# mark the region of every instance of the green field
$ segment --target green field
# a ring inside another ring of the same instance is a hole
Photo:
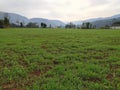
[[[0,29],[0,90],[120,90],[120,30],[91,30],[69,29]]]

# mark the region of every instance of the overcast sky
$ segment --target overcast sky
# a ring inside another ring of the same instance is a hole
[[[115,14],[120,14],[120,0],[0,0],[0,11],[2,11],[16,13],[20,14],[29,18],[37,17],[44,18],[52,19],[56,19],[64,21],[72,21],[88,19],[90,18],[103,17],[111,16]]]

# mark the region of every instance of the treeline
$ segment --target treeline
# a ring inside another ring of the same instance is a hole
[[[9,18],[8,17],[4,17],[3,21],[1,18],[0,23],[0,28],[10,28],[8,27],[17,28],[41,28],[39,27],[43,28],[47,28],[47,24],[42,22],[39,26],[37,23],[29,22],[29,23],[25,25],[24,22],[19,22],[18,20],[17,24],[11,23],[10,22]]]
[[[120,21],[115,21],[117,22],[113,22],[109,25],[107,25],[107,24],[101,27],[97,27],[97,26],[89,22],[84,22],[80,25],[76,25],[70,22],[71,23],[66,24],[65,28],[74,28],[87,29],[97,29],[95,28],[103,29],[107,29],[116,28],[120,28]]]
[[[10,26],[9,19],[6,17],[5,16],[3,20],[0,20],[0,28],[6,28]]]
[[[39,26],[37,23],[29,22],[28,24],[24,24],[24,22],[17,21],[16,24],[12,23],[10,23],[9,19],[6,17],[4,17],[4,20],[0,20],[0,28],[6,28],[10,27],[15,28],[48,28],[46,27],[52,28],[52,26],[51,25],[47,26],[47,24],[42,22]],[[70,22],[71,23],[66,24],[65,27],[66,28],[75,28],[88,29],[92,29],[96,28],[96,26],[91,24],[90,22],[85,22],[81,25],[76,25]],[[62,27],[58,27],[56,28],[60,28]]]
[[[17,28],[52,28],[51,23],[48,27],[46,23],[41,22],[39,26],[37,23],[30,22],[26,24],[23,22],[21,22],[17,21],[16,24],[12,23],[11,24],[8,17],[4,17],[3,21],[1,18],[0,23],[0,28],[10,28],[8,27]],[[84,22],[80,25],[76,25],[71,22],[67,24],[66,24],[64,28],[74,28],[87,29],[93,29],[97,28],[96,25],[93,24],[89,22]],[[114,22],[110,25],[112,26],[106,25],[100,28],[103,29],[111,29],[109,28],[114,27],[115,29],[116,25],[118,27],[119,26],[120,28],[120,22],[118,21],[119,22]],[[62,28],[64,27],[59,26],[57,27],[55,28]]]
[[[15,27],[22,28],[47,28],[47,24],[43,23],[42,22],[39,26],[37,23],[30,22],[27,24],[26,25],[22,22],[18,23],[20,24],[13,24],[15,23],[10,24],[10,27],[15,28]]]
[[[75,28],[88,29],[95,29],[96,27],[96,26],[91,24],[90,22],[85,22],[81,24],[83,25],[76,25],[70,22],[71,23],[66,24],[65,28]]]

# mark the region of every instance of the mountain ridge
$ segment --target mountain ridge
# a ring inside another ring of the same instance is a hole
[[[120,22],[120,14],[117,14],[109,17],[105,17],[93,18],[81,21],[76,21],[72,22],[73,24],[78,25],[82,25],[83,22],[89,22],[94,26],[96,26],[96,28],[101,28],[107,26],[113,26],[111,25],[115,22]]]
[[[10,23],[12,23],[18,25],[19,25],[21,21],[24,25],[26,25],[31,22],[34,23],[36,23],[40,28],[40,25],[42,22],[47,24],[48,28],[49,26],[56,27],[65,27],[65,22],[63,22],[59,20],[52,20],[44,18],[34,17],[36,18],[28,18],[24,16],[19,14],[6,12],[0,11],[0,19],[4,19],[5,16],[9,17]],[[118,14],[108,17],[104,17],[92,18],[84,20],[78,21],[80,20],[71,22],[76,25],[82,25],[83,22],[89,22],[93,24],[95,26],[97,27],[95,28],[100,28],[106,26],[106,25],[111,26],[112,24],[113,23],[117,21],[120,21],[120,14]]]
[[[65,25],[65,23],[59,20],[52,20],[44,18],[30,18],[30,19],[22,15],[14,13],[11,13],[0,11],[0,19],[4,19],[5,16],[9,18],[11,25],[12,23],[18,25],[19,25],[21,21],[24,25],[26,25],[31,22],[34,23],[38,23],[36,24],[40,26],[41,22],[46,23],[49,28],[50,24],[52,27],[58,27],[59,26],[64,27]]]

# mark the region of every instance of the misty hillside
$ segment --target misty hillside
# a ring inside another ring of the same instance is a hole
[[[28,19],[27,17],[17,14],[14,13],[0,12],[0,19],[4,19],[4,17],[8,17],[10,21],[10,23],[12,23],[18,25],[19,25],[21,21],[24,25],[26,25],[30,22],[35,23],[40,26],[41,23],[43,23],[47,24],[48,27],[51,27],[49,26],[54,27],[60,27],[58,26],[63,27],[65,26],[65,23],[61,22],[63,21],[57,20],[51,20],[43,18],[34,18]],[[83,22],[91,22],[95,27],[96,25],[96,28],[106,27],[104,26],[108,25],[106,26],[110,26],[115,22],[120,21],[120,14],[115,15],[110,17],[100,18],[93,18],[81,21],[74,21],[73,23],[77,25],[82,25]]]
[[[26,25],[28,22],[29,24],[29,19],[23,16],[13,13],[0,12],[0,19],[3,19],[4,17],[8,17],[10,21],[10,23],[13,23],[18,25],[21,21],[22,22]]]
[[[74,21],[73,23],[77,25],[80,25],[84,22],[93,22],[99,20],[103,20],[105,18],[90,18],[92,19],[88,19],[81,21]]]
[[[116,17],[112,18],[109,18],[101,20],[99,20],[92,22],[90,22],[98,28],[104,27],[107,26],[112,26],[113,23],[116,22],[120,21],[120,17]]]
[[[28,18],[18,14],[13,13],[1,12],[0,13],[0,19],[4,19],[4,17],[8,17],[10,21],[10,23],[15,23],[13,24],[19,25],[21,21],[24,25],[27,25],[29,22],[38,23],[36,24],[40,26],[41,22],[46,23],[49,28],[50,24],[52,27],[58,27],[59,26],[64,27],[65,25],[62,21],[56,20],[52,20],[41,18],[34,18],[28,19]]]
[[[115,15],[110,17],[100,18],[93,18],[81,21],[74,21],[73,23],[77,25],[80,25],[84,22],[91,22],[94,26],[95,24],[96,28],[100,28],[106,26],[106,25],[110,26],[115,22],[116,22],[120,21],[120,14]]]
[[[61,26],[62,27],[66,25],[61,21],[57,20],[51,20],[40,18],[33,18],[28,21],[30,22],[36,23],[40,26],[41,23],[46,23],[49,28],[49,26],[56,27]]]

